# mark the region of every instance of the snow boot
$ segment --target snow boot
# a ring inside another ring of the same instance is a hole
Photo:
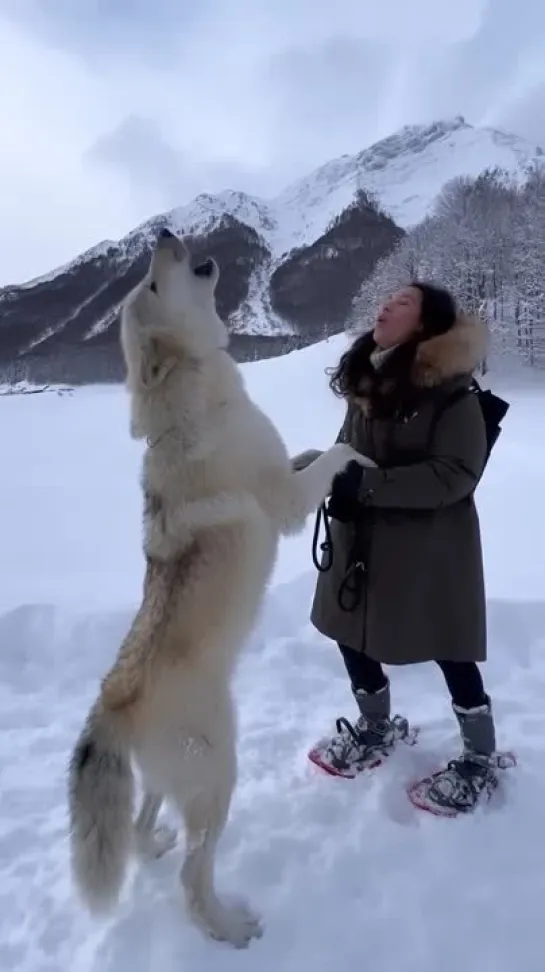
[[[515,766],[515,757],[509,753],[497,753],[494,723],[490,699],[487,695],[485,705],[468,710],[452,705],[459,724],[463,745],[463,751],[460,757],[449,762],[445,768],[414,784],[408,792],[413,805],[439,816],[452,817],[473,812],[480,804],[489,800],[499,784],[499,770]]]
[[[332,775],[353,778],[363,771],[378,767],[390,754],[399,740],[411,744],[416,740],[416,732],[410,730],[407,720],[397,715],[391,718],[390,686],[388,681],[385,687],[372,694],[359,690],[353,692],[361,714],[353,726],[346,718],[339,718],[336,722],[336,734],[332,737],[320,740],[309,754],[309,758],[313,763]]]

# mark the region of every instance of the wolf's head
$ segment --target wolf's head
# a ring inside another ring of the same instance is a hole
[[[228,347],[227,329],[217,314],[215,303],[215,290],[219,277],[219,268],[212,258],[199,261],[192,257],[183,241],[164,228],[157,239],[145,277],[128,296],[123,305],[121,319],[121,345],[127,368],[127,383],[132,392],[154,392],[159,390],[173,370],[179,366],[193,370],[219,350]],[[133,415],[133,434],[143,434],[143,421]]]
[[[166,228],[159,233],[146,276],[127,298],[123,310],[123,328],[137,328],[141,340],[146,337],[163,343],[169,350],[194,359],[200,359],[229,343],[227,331],[216,310],[215,291],[219,276],[218,266],[212,258],[199,261],[192,257],[183,241]]]

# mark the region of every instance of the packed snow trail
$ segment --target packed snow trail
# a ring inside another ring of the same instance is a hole
[[[0,398],[3,457],[0,510],[3,564],[0,598],[0,965],[2,972],[149,972],[250,970],[293,972],[372,967],[375,972],[482,972],[543,971],[542,903],[545,891],[545,847],[542,818],[545,801],[545,525],[540,506],[545,490],[545,458],[537,452],[545,394],[501,387],[513,405],[478,494],[484,537],[489,598],[490,659],[483,671],[495,705],[499,746],[516,750],[520,765],[506,776],[502,797],[472,818],[445,822],[417,813],[406,798],[405,784],[458,751],[458,737],[441,678],[432,664],[390,671],[394,706],[422,727],[418,747],[402,747],[380,770],[351,782],[321,776],[306,760],[307,749],[342,714],[353,715],[340,657],[307,623],[314,578],[310,556],[311,523],[305,536],[283,545],[273,588],[237,674],[236,688],[240,711],[240,779],[218,860],[219,886],[228,894],[248,896],[264,915],[265,936],[242,953],[204,939],[186,918],[177,879],[182,849],[149,866],[134,868],[118,911],[104,923],[92,921],[74,899],[68,872],[65,773],[69,753],[103,671],[112,659],[138,602],[142,573],[140,545],[139,447],[128,439],[127,401],[121,389],[85,389],[71,396],[39,395]],[[322,369],[339,355],[340,339],[282,359],[246,367],[250,389],[282,428],[292,450],[327,445],[335,435],[342,409],[329,394]]]

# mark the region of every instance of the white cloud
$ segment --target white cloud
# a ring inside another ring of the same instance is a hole
[[[457,5],[436,0],[346,0],[341,6],[326,0],[201,0],[192,6],[173,0],[125,0],[106,5],[87,0],[0,0],[1,83],[0,220],[0,283],[15,282],[46,271],[103,238],[120,236],[157,210],[183,204],[199,192],[231,187],[267,195],[330,157],[360,149],[403,124],[463,113],[472,123],[507,124],[522,135],[545,141],[545,118],[541,109],[545,69],[545,8],[532,0],[458,0]]]
[[[0,265],[2,282],[13,282],[50,269],[54,264],[69,259],[79,250],[98,241],[113,227],[131,226],[135,211],[128,193],[122,191],[122,182],[109,172],[95,170],[84,164],[83,155],[90,141],[99,137],[102,127],[118,123],[119,112],[109,111],[107,93],[97,79],[90,76],[76,59],[67,53],[49,50],[11,25],[2,25],[0,32],[2,58],[0,92],[0,177],[2,188],[0,195]]]

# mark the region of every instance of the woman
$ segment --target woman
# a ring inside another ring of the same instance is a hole
[[[376,468],[362,468],[353,462],[334,482],[328,509],[331,520],[331,547],[325,549],[310,619],[320,632],[338,643],[360,715],[355,725],[339,718],[335,737],[318,744],[309,757],[332,773],[351,777],[382,762],[400,740],[413,741],[406,718],[391,717],[389,680],[381,666],[435,661],[443,673],[461,731],[464,752],[444,769],[415,785],[410,796],[416,804],[441,815],[472,811],[497,785],[497,771],[502,762],[496,751],[492,709],[477,663],[486,659],[486,622],[482,556],[478,518],[473,495],[487,459],[486,430],[480,404],[470,388],[472,374],[485,353],[485,330],[477,320],[460,314],[450,293],[437,287],[416,282],[394,294],[381,309],[373,331],[361,335],[343,356],[331,379],[332,390],[347,401],[346,417],[339,437],[376,462]],[[308,464],[316,454],[311,451],[293,460],[296,469]]]

